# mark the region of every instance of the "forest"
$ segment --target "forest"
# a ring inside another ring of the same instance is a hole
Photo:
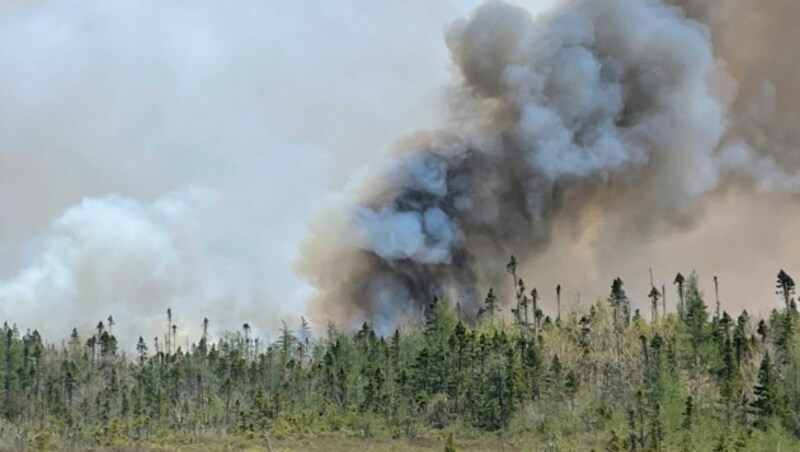
[[[479,313],[464,313],[459,305],[435,298],[417,319],[410,319],[384,338],[367,323],[357,331],[342,331],[331,323],[323,334],[314,335],[304,318],[296,328],[285,323],[278,338],[270,344],[256,338],[248,324],[211,342],[206,319],[202,336],[186,350],[176,345],[173,311],[167,310],[164,336],[150,340],[140,337],[134,351],[124,351],[113,333],[114,317],[103,319],[91,333],[74,332],[60,343],[47,343],[36,330],[21,331],[8,320],[3,326],[0,348],[0,450],[163,450],[186,449],[229,450],[416,450],[677,451],[800,450],[800,348],[794,279],[783,270],[777,275],[775,300],[764,300],[764,306],[782,306],[760,320],[745,312],[729,313],[700,291],[697,274],[675,276],[675,303],[668,307],[663,293],[653,286],[646,312],[634,308],[621,279],[613,280],[608,297],[566,312],[544,312],[537,288],[528,289],[516,273],[516,260],[512,258],[507,268],[515,283],[509,300],[501,300],[489,289]]]

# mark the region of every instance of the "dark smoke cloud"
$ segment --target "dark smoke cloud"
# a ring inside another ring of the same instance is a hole
[[[658,1],[623,0],[593,1],[570,1],[549,13],[535,18],[524,9],[503,3],[487,3],[465,19],[452,25],[446,34],[456,77],[453,98],[457,122],[450,130],[420,135],[404,142],[395,158],[378,171],[354,202],[344,202],[312,227],[312,237],[305,245],[300,269],[318,289],[317,304],[325,314],[350,323],[372,318],[385,326],[400,312],[422,308],[434,294],[460,302],[467,312],[475,313],[482,291],[502,280],[505,261],[512,252],[529,261],[549,247],[559,220],[588,218],[595,229],[604,217],[625,218],[620,228],[643,236],[675,221],[702,198],[712,194],[731,171],[747,171],[747,160],[760,153],[755,148],[721,148],[727,139],[732,81],[715,53],[711,30],[701,17],[691,18],[683,8]]]

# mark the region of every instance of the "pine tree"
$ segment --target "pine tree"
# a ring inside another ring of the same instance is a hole
[[[487,315],[491,318],[495,316],[496,312],[498,312],[499,308],[497,304],[497,299],[494,293],[494,291],[491,287],[484,300],[484,305],[479,312],[479,317]]]
[[[719,382],[719,388],[720,394],[725,410],[725,414],[726,422],[730,423],[736,403],[736,395],[740,392],[741,378],[732,340],[726,337],[723,344],[721,354],[721,363],[717,374]]]
[[[612,283],[610,296],[608,301],[612,308],[612,318],[614,331],[615,351],[618,361],[622,353],[622,332],[629,323],[629,302],[623,288],[624,284],[620,278],[616,278]]]
[[[208,352],[208,333],[209,321],[207,317],[205,317],[201,325],[202,329],[202,334],[199,345],[199,351],[201,356],[205,357]]]
[[[692,396],[688,396],[685,401],[684,405],[682,426],[683,430],[692,430],[694,411],[694,402]]]
[[[685,311],[684,296],[684,291],[685,277],[680,273],[678,273],[675,278],[673,284],[677,285],[678,297],[678,304],[677,309],[679,317],[682,319]]]
[[[559,327],[560,326],[561,322],[561,286],[560,284],[556,286],[557,309],[557,314],[556,323]]]
[[[765,342],[769,334],[769,328],[767,324],[764,319],[761,319],[758,324],[757,331],[757,332],[761,338],[762,342]]]
[[[457,449],[453,433],[451,431],[448,435],[445,445],[444,452],[455,452],[458,450]]]
[[[534,329],[534,334],[538,334],[538,331],[540,327],[541,320],[543,316],[543,312],[539,308],[538,304],[539,298],[538,291],[535,287],[531,291],[531,299],[533,315]]]
[[[650,298],[651,302],[652,321],[655,322],[658,318],[658,309],[659,301],[661,297],[661,293],[657,290],[655,286],[652,286],[648,296]]]
[[[286,322],[282,322],[283,326],[279,337],[278,344],[281,354],[281,360],[282,366],[286,366],[289,362],[294,357],[293,353],[297,339],[292,330],[288,328]]]
[[[521,277],[518,282],[518,296],[520,300],[520,307],[521,311],[518,313],[519,319],[519,323],[526,327],[528,326],[528,304],[529,302],[526,293],[526,287],[524,282]]]
[[[139,361],[142,366],[145,362],[147,358],[147,347],[145,343],[143,338],[140,336],[137,343],[136,348],[136,349],[139,354]]]
[[[616,278],[612,283],[609,301],[612,307],[614,321],[615,327],[620,329],[624,326],[628,326],[630,319],[630,303],[624,290],[624,283],[620,278]]]
[[[782,268],[777,277],[776,289],[777,289],[776,293],[781,296],[788,311],[793,302],[793,296],[795,292],[795,282],[792,277],[787,274]]]
[[[747,327],[749,320],[749,316],[746,310],[744,310],[737,319],[737,323],[734,330],[733,341],[737,366],[741,365],[745,358],[745,356],[749,354],[750,347],[747,338]]]
[[[778,383],[774,371],[773,365],[768,352],[766,352],[762,360],[759,369],[757,383],[753,388],[754,399],[751,403],[751,407],[756,417],[755,426],[766,431],[768,419],[778,413],[779,409]]]
[[[518,264],[517,260],[514,255],[511,255],[509,261],[506,266],[506,270],[512,275],[513,285],[516,301],[516,308],[512,310],[516,320],[519,324],[520,320],[520,314],[521,294],[518,287],[518,283],[517,272]]]
[[[168,317],[167,330],[166,340],[165,344],[166,350],[166,355],[171,355],[171,346],[172,342],[171,340],[172,318],[172,311],[169,307],[166,312]]]
[[[791,347],[794,342],[795,328],[795,315],[793,310],[787,309],[782,315],[777,331],[775,343],[780,353],[780,361],[784,364],[788,363],[791,357]]]
[[[708,316],[707,307],[698,288],[697,276],[693,273],[689,278],[687,282],[686,303],[684,321],[688,329],[692,339],[692,346],[696,353],[705,338]]]

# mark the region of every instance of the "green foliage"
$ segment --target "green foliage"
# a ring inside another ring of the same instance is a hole
[[[751,405],[756,416],[755,425],[762,429],[767,429],[769,418],[779,413],[780,407],[780,401],[778,383],[769,353],[765,353],[759,368],[757,383],[753,390],[754,394],[754,399]]]
[[[698,287],[698,279],[696,274],[692,273],[686,283],[685,306],[686,311],[684,315],[684,321],[691,337],[691,344],[694,351],[698,353],[706,338],[706,334],[709,328],[707,306],[704,301]]]
[[[139,338],[131,355],[122,352],[112,331],[113,318],[83,338],[76,329],[61,346],[46,344],[36,330],[23,333],[6,323],[0,331],[0,448],[53,449],[65,444],[77,449],[152,444],[175,448],[204,441],[209,437],[230,438],[258,447],[272,440],[332,436],[369,439],[430,437],[444,442],[445,450],[456,450],[456,432],[463,446],[489,432],[531,441],[511,448],[542,450],[746,450],[756,444],[796,444],[800,437],[800,349],[796,333],[797,314],[790,304],[761,322],[744,312],[735,320],[725,312],[710,319],[695,274],[681,281],[682,316],[664,312],[651,322],[637,315],[630,321],[630,304],[619,278],[613,282],[609,299],[565,314],[559,323],[519,314],[510,322],[499,313],[500,300],[490,289],[479,322],[467,324],[446,300],[432,299],[421,322],[382,338],[368,322],[355,332],[340,332],[330,324],[324,337],[314,337],[304,318],[296,330],[284,324],[275,343],[258,342],[248,325],[213,342],[207,335],[207,320],[197,344],[184,351],[176,345],[171,311],[169,329],[160,342]],[[517,295],[525,310],[529,299],[520,280]],[[535,313],[539,310],[535,288],[529,298]]]
[[[444,450],[444,452],[457,452],[457,449],[453,433],[451,431],[448,435],[445,445]]]
[[[792,277],[787,274],[782,268],[777,277],[777,285],[776,283],[777,294],[781,296],[787,309],[794,309],[794,303],[793,296],[795,293],[795,282]]]

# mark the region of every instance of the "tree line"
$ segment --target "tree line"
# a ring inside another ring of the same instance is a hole
[[[798,322],[794,280],[782,269],[776,278],[776,292],[782,304],[765,319],[753,318],[746,310],[733,316],[717,305],[710,310],[695,274],[675,276],[676,310],[667,310],[663,291],[651,286],[649,317],[634,309],[620,278],[613,281],[607,298],[562,314],[559,286],[555,316],[544,313],[536,287],[528,291],[512,256],[507,268],[513,280],[513,299],[503,304],[491,288],[474,320],[467,320],[459,307],[435,297],[420,318],[386,336],[378,335],[368,322],[356,331],[342,331],[330,324],[324,334],[315,337],[304,318],[296,329],[284,324],[276,341],[268,344],[254,337],[248,324],[211,342],[208,335],[209,321],[204,320],[202,336],[186,350],[178,346],[171,309],[167,311],[166,335],[148,342],[140,336],[133,354],[121,351],[113,331],[114,319],[110,316],[85,336],[75,330],[62,344],[47,344],[36,330],[22,332],[5,322],[0,347],[0,446],[44,449],[69,444],[77,448],[159,443],[190,444],[221,437],[239,437],[269,446],[270,439],[306,435],[411,438],[448,433],[451,451],[459,439],[497,432],[524,438],[523,450],[665,451],[670,450],[749,450],[763,444],[799,444],[800,432],[800,346],[795,333]],[[500,306],[511,306],[506,316]]]

